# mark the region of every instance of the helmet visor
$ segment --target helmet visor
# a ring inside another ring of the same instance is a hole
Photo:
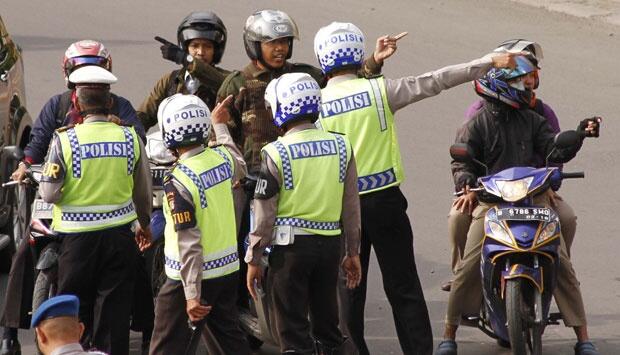
[[[81,57],[77,57],[69,58],[65,64],[65,69],[70,72],[79,66],[86,65],[96,65],[107,69],[109,62],[107,58],[95,56],[83,56]]]
[[[505,79],[506,81],[514,79],[520,77],[537,70],[537,67],[529,60],[523,56],[515,56],[516,67],[513,69],[502,69],[505,73]]]

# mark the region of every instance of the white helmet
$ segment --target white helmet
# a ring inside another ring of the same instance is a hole
[[[211,114],[207,106],[199,97],[192,95],[175,94],[163,100],[159,106],[158,113],[158,122],[164,142],[167,148],[173,148],[190,145],[202,144],[207,137],[211,122],[210,118]]]
[[[314,50],[322,70],[326,74],[335,69],[342,68],[348,66],[357,66],[362,65],[364,58],[364,35],[358,27],[351,23],[333,22],[329,25],[321,28],[315,36],[314,43]]]
[[[265,91],[265,96],[266,106],[271,108],[274,122],[278,127],[300,116],[314,114],[318,114],[321,106],[321,94],[320,87],[316,81],[308,74],[304,73],[289,73],[283,75],[277,79],[272,80],[268,85]]]
[[[69,81],[77,86],[90,85],[109,85],[117,82],[117,77],[107,70],[99,66],[90,65],[77,68],[71,73],[69,77]]]

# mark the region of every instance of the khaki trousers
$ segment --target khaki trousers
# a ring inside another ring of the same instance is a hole
[[[493,204],[480,203],[474,210],[472,214],[472,220],[469,229],[463,255],[456,268],[455,277],[451,287],[446,318],[446,323],[452,325],[458,325],[463,315],[479,314],[480,306],[482,302],[482,291],[480,269],[481,250],[484,233],[484,219],[486,212],[495,205]],[[554,295],[559,309],[563,316],[565,325],[572,327],[586,325],[586,320],[584,307],[578,280],[567,252],[565,242],[561,237],[560,256],[560,265],[558,271],[558,280]],[[534,202],[538,205],[550,206],[548,196],[544,195],[536,198]]]

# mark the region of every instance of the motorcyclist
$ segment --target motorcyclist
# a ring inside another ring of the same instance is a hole
[[[157,82],[149,95],[137,110],[138,117],[147,130],[157,124],[157,112],[159,104],[166,98],[177,93],[193,94],[201,98],[211,110],[215,105],[217,91],[226,77],[231,72],[217,66],[221,61],[225,50],[227,39],[227,31],[223,22],[214,12],[205,11],[203,12],[191,12],[180,23],[177,30],[177,45],[169,42],[165,43],[160,47],[163,58],[182,66],[182,67],[164,75]]]
[[[525,52],[536,68],[533,72],[526,74],[523,81],[525,86],[532,91],[532,98],[529,107],[540,115],[546,118],[555,134],[560,132],[559,120],[552,108],[535,95],[534,91],[539,85],[539,72],[543,55],[542,48],[538,43],[523,39],[506,40],[497,47],[495,51]],[[471,212],[475,206],[468,204],[469,199],[464,195],[454,201],[448,216],[448,228],[451,245],[451,268],[455,272],[458,262],[462,258],[468,229],[471,222]],[[576,215],[570,205],[555,191],[548,190],[555,210],[558,214],[561,222],[562,236],[564,238],[569,256],[571,247],[576,231]],[[472,104],[466,112],[466,121],[470,120],[484,105],[484,100],[480,99]],[[536,166],[545,166],[544,157],[538,157]],[[451,281],[442,285],[442,290],[449,291]],[[460,129],[456,134],[460,134],[464,131]]]
[[[344,298],[347,305],[345,321],[352,338],[361,354],[369,353],[364,337],[364,311],[367,287],[367,278],[371,249],[375,251],[383,276],[384,288],[391,306],[401,348],[404,354],[427,354],[432,352],[433,342],[431,327],[427,308],[415,263],[412,228],[406,212],[407,202],[399,186],[404,178],[394,116],[396,111],[418,101],[437,95],[447,89],[480,77],[491,67],[502,67],[514,65],[513,55],[498,53],[465,63],[446,67],[425,74],[394,79],[380,77],[359,79],[355,72],[361,68],[364,48],[364,35],[354,24],[335,22],[320,29],[314,38],[315,55],[328,79],[327,85],[322,90],[322,112],[318,122],[325,131],[342,133],[351,141],[356,159],[362,216],[362,240],[360,256],[363,273],[360,287],[348,291]],[[393,53],[396,49],[396,37],[386,36],[381,40]]]
[[[468,199],[479,199],[472,213],[472,222],[469,228],[463,259],[459,262],[449,296],[444,335],[444,340],[439,344],[436,355],[452,355],[457,353],[456,333],[461,317],[468,314],[478,314],[482,298],[480,274],[480,258],[485,214],[494,204],[470,192],[469,188],[475,186],[478,177],[516,166],[535,166],[539,156],[548,157],[550,162],[564,163],[573,158],[581,147],[581,141],[576,146],[565,148],[554,148],[554,133],[546,119],[529,108],[533,92],[525,86],[527,75],[537,70],[535,66],[526,56],[518,56],[515,70],[492,69],[483,77],[475,82],[475,90],[485,100],[483,106],[465,126],[458,142],[468,144],[473,150],[476,158],[488,167],[488,173],[474,163],[451,163],[457,189],[465,189]],[[575,347],[575,354],[599,354],[588,338],[585,312],[578,281],[567,253],[565,243],[561,238],[558,284],[554,292],[555,299],[563,315],[565,324],[574,328],[578,341]],[[598,135],[598,119],[587,119],[580,122],[576,130],[584,135]],[[551,204],[549,194],[542,194],[535,198],[534,203],[546,206]]]
[[[62,71],[68,90],[60,94],[52,96],[43,107],[30,133],[30,139],[24,150],[25,156],[11,176],[13,180],[22,181],[26,176],[26,172],[30,164],[39,164],[43,162],[55,129],[67,125],[82,122],[82,115],[75,105],[76,97],[74,84],[69,81],[70,74],[77,68],[89,65],[95,65],[100,66],[108,70],[112,70],[112,58],[109,51],[102,43],[91,40],[81,40],[70,45],[65,52],[62,64]],[[28,243],[28,238],[24,238],[13,258],[2,317],[0,323],[5,327],[0,351],[2,355],[13,354],[19,351],[20,347],[17,336],[17,328],[28,329],[31,309],[34,283],[34,259]],[[124,123],[134,126],[140,137],[144,139],[144,129],[138,119],[130,102],[123,97],[111,94],[110,112],[121,118]]]

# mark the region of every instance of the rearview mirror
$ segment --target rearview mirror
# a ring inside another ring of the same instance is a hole
[[[16,146],[7,146],[2,149],[2,154],[10,159],[17,161],[19,161],[23,160],[25,155],[23,151],[20,147]]]

